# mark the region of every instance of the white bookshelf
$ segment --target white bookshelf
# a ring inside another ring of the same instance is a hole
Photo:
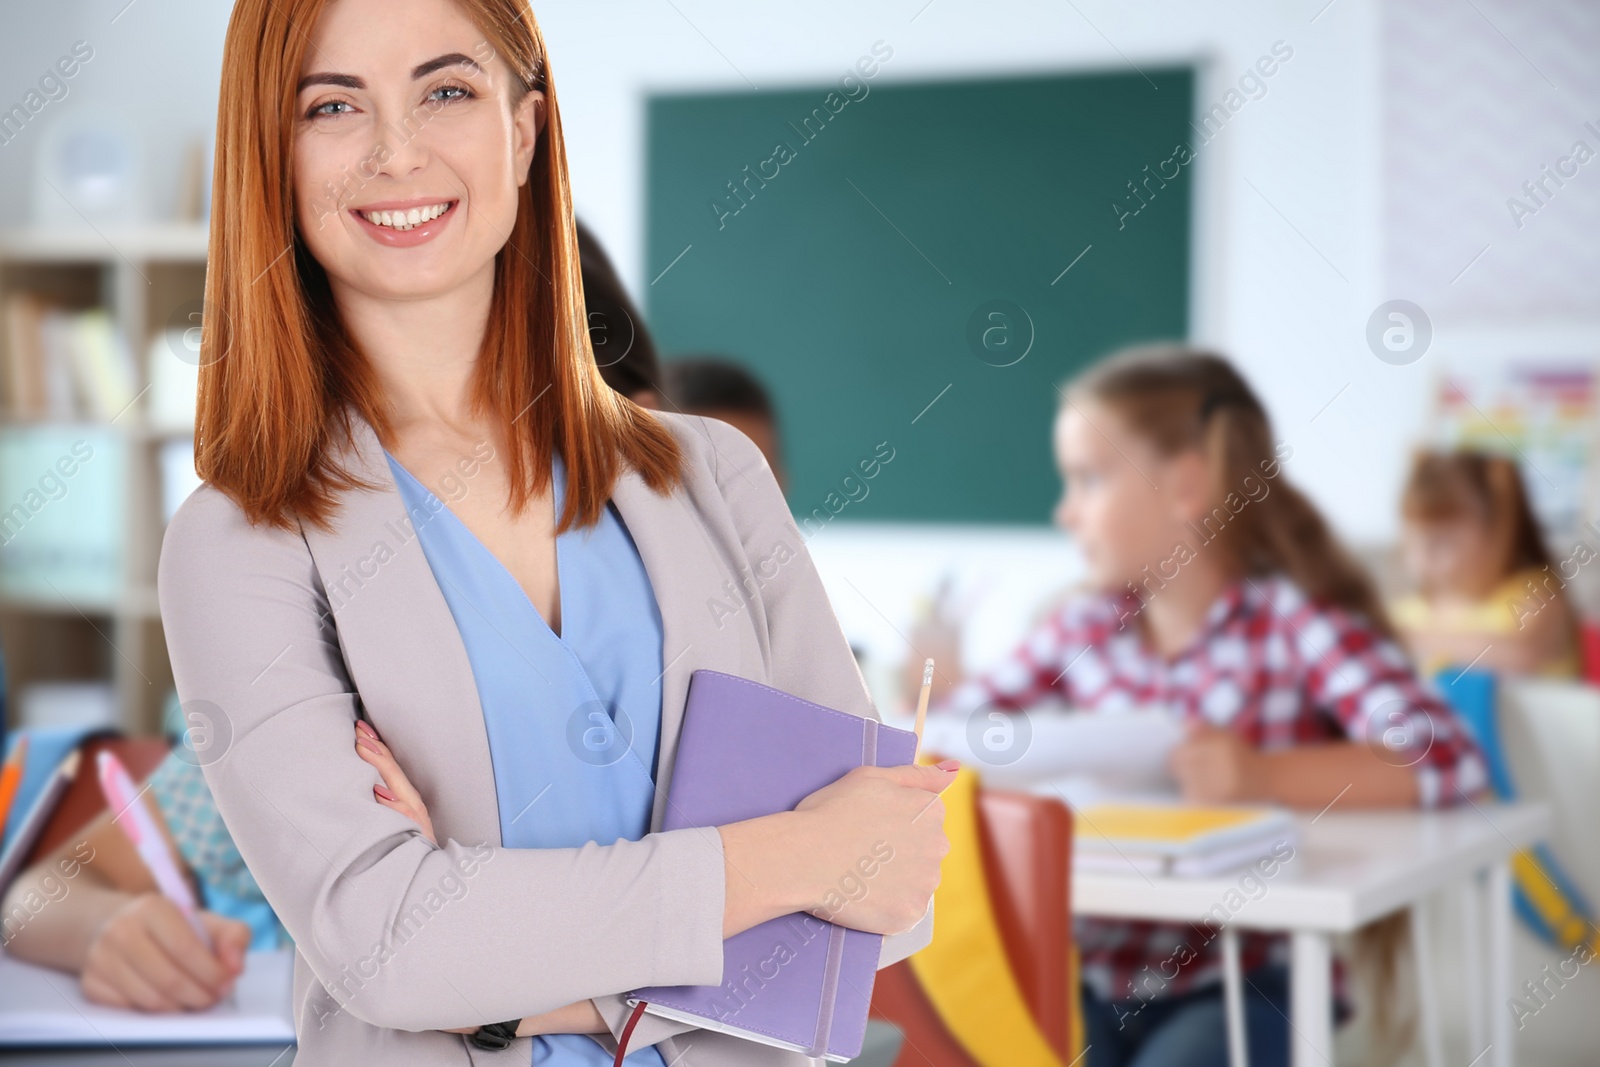
[[[134,361],[139,399],[111,423],[76,422],[115,434],[121,444],[124,502],[120,517],[123,558],[121,589],[113,594],[87,598],[46,595],[0,595],[0,642],[5,654],[8,714],[16,725],[19,689],[35,681],[111,681],[121,726],[133,734],[149,734],[159,729],[161,709],[172,683],[160,622],[155,586],[156,563],[164,527],[158,452],[167,441],[192,437],[192,430],[151,426],[145,417],[149,373],[145,354],[175,308],[203,297],[208,228],[203,222],[120,229],[0,230],[0,297],[24,289],[74,309],[105,308]],[[47,425],[68,428],[67,422],[19,418],[0,410],[0,426]],[[13,357],[5,331],[0,331],[0,370]]]

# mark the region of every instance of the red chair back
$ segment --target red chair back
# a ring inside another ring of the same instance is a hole
[[[1070,897],[1071,815],[1059,799],[1018,792],[980,789],[977,795],[980,846],[1001,939],[1027,1006],[1046,1039],[1065,1063],[1071,1060],[1071,1015],[1077,1000],[1068,985],[1071,944]],[[893,1067],[980,1067],[945,1027],[906,959],[877,972],[870,1015],[895,1024],[906,1037]]]
[[[1580,623],[1580,640],[1582,664],[1582,677],[1591,684],[1600,685],[1600,622],[1584,618]]]

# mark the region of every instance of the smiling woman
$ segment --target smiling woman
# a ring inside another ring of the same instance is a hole
[[[436,92],[410,111],[388,136],[375,146],[370,156],[360,160],[353,170],[346,164],[337,183],[330,178],[324,184],[321,197],[316,200],[318,227],[330,215],[336,215],[347,207],[377,175],[392,155],[391,140],[403,144],[418,136],[426,124],[457,98],[443,96]],[[416,79],[452,66],[478,72],[493,57],[493,47],[485,39],[474,47],[475,58],[458,53],[440,56],[418,66],[412,73]],[[302,92],[313,84],[342,85],[353,88],[365,88],[364,81],[350,76],[323,73],[310,75],[302,79],[299,87]],[[364,217],[392,211],[397,208],[418,209],[414,204],[391,204],[369,204],[361,210]],[[440,209],[427,217],[435,217],[454,204],[454,200],[422,207]],[[470,94],[470,90],[460,86],[444,86],[441,91]],[[420,211],[415,223],[409,218],[395,218],[396,223],[403,222],[409,226],[425,220]]]
[[[195,454],[204,481],[168,524],[157,577],[162,619],[180,700],[204,705],[230,742],[202,760],[206,782],[244,860],[295,943],[299,1063],[459,1064],[479,1046],[554,1067],[593,1067],[617,1060],[654,1067],[693,1055],[702,1067],[809,1064],[806,1056],[630,1010],[624,992],[643,986],[720,983],[724,939],[786,913],[822,911],[840,925],[886,935],[880,967],[927,944],[945,840],[937,797],[951,773],[938,767],[858,768],[784,812],[714,827],[660,830],[692,671],[736,673],[853,715],[877,713],[771,470],[750,438],[718,419],[646,410],[604,384],[588,328],[557,98],[538,24],[522,0],[236,0],[225,45]],[[708,619],[704,604],[782,543],[797,549],[731,621]],[[867,894],[834,911],[832,887],[881,841],[894,853]],[[582,739],[605,735],[603,759]]]

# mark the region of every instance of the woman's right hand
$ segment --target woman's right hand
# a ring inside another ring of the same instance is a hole
[[[438,844],[426,805],[419,792],[411,783],[391,751],[371,726],[364,720],[358,719],[355,724],[356,754],[379,772],[384,784],[374,787],[374,799],[381,805],[403,814],[417,824],[426,838],[433,844]]]
[[[148,892],[128,897],[126,903],[108,917],[92,938],[79,976],[85,998],[95,1003],[150,1012],[174,1012],[209,1008],[231,991],[242,968],[251,937],[249,925],[204,911],[197,913],[214,946],[208,950],[175,904],[159,892]]]

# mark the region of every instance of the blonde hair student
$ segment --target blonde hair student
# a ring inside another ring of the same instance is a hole
[[[1450,710],[1420,682],[1397,644],[1369,580],[1285,470],[1293,443],[1276,438],[1261,400],[1228,361],[1219,355],[1171,343],[1120,351],[1065,384],[1052,438],[1065,490],[1054,514],[1087,562],[1092,590],[1067,602],[997,664],[942,696],[942,713],[1016,711],[1053,696],[1091,714],[1150,704],[1168,707],[1190,730],[1171,758],[1171,771],[1188,799],[1203,802],[1275,802],[1308,809],[1449,804],[1484,787],[1483,758]],[[1082,919],[1077,925],[1091,1066],[1225,1064],[1218,946],[1189,926]],[[1281,937],[1242,936],[1251,1063],[1287,1063],[1285,955]]]
[[[1421,450],[1414,458],[1401,501],[1403,559],[1416,590],[1394,602],[1391,611],[1409,646],[1429,672],[1451,665],[1574,678],[1581,673],[1578,619],[1554,567],[1517,465],[1508,457],[1462,448],[1454,451]]]

